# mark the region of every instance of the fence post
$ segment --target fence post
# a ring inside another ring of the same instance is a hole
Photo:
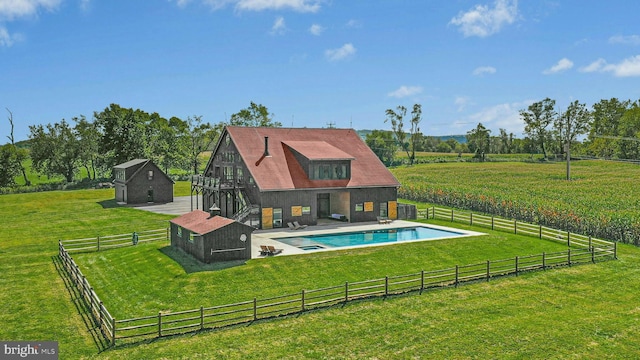
[[[451,222],[455,221],[454,220],[454,211],[455,210],[451,209]]]
[[[545,270],[546,270],[546,255],[544,251],[542,254],[542,269]]]
[[[304,311],[305,311],[305,291],[306,290],[302,289],[301,294],[301,310]]]
[[[570,267],[571,263],[571,249],[568,249],[568,256],[567,265],[569,265]]]
[[[490,280],[490,260],[487,260],[486,272],[487,282]]]
[[[517,220],[514,220],[514,234],[517,234]]]
[[[112,318],[112,346],[114,346],[115,348],[116,342],[116,319],[114,318]]]
[[[595,263],[595,255],[594,250],[595,250],[594,248],[590,246],[591,256],[592,263]]]
[[[389,280],[388,276],[385,276],[385,296],[389,295],[388,294],[388,280]]]
[[[345,302],[349,301],[348,300],[348,282],[345,282]]]
[[[470,213],[470,224],[472,227],[473,223],[473,213]]]
[[[257,299],[258,298],[254,297],[253,302],[253,315],[254,321],[257,320]]]
[[[158,337],[162,337],[162,312],[158,312]]]
[[[494,230],[494,218],[492,215],[491,220],[491,229]]]
[[[570,237],[570,233],[571,232],[567,231],[567,246],[569,247],[571,246]]]
[[[421,295],[424,289],[424,270],[421,270],[421,280],[420,293]]]
[[[100,237],[98,234],[97,239],[97,250],[99,253],[100,249]]]
[[[94,294],[93,288],[90,288],[89,292],[90,302],[90,308],[92,312],[94,308],[94,299],[93,292]],[[98,323],[98,326],[101,326],[102,322],[102,313],[100,307],[98,307],[98,315],[97,319]]]
[[[539,225],[539,238],[542,239],[542,227],[543,226]]]
[[[518,276],[519,268],[518,270],[519,266],[519,258],[517,255],[515,258],[515,272],[516,276]]]
[[[619,259],[617,257],[617,242],[612,243],[614,244],[614,258],[615,260]]]
[[[200,330],[203,330],[204,328],[204,308],[202,305],[200,308]]]
[[[593,249],[592,242],[592,238],[590,235],[588,239],[589,241],[589,249],[591,250]]]
[[[459,275],[459,267],[457,264],[455,267],[455,287],[458,287]]]

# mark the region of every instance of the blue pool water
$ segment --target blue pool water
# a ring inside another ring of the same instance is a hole
[[[423,240],[442,238],[448,238],[465,235],[462,233],[432,228],[428,227],[418,226],[419,227],[387,229],[342,233],[279,238],[274,240],[306,250],[316,250],[325,248],[329,248],[378,244],[397,242]]]

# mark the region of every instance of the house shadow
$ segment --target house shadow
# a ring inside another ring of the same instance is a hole
[[[187,274],[209,271],[218,271],[244,265],[246,264],[246,260],[240,260],[220,262],[216,262],[207,264],[199,261],[195,258],[181,249],[170,246],[167,246],[159,249],[159,251],[180,265],[184,269]]]
[[[102,206],[105,209],[107,209],[119,207],[122,205],[119,205],[115,199],[111,199],[107,200],[99,201],[98,204]]]

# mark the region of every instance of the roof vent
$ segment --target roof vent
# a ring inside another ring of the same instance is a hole
[[[209,209],[209,211],[210,217],[219,216],[220,216],[221,212],[221,209],[214,203]]]

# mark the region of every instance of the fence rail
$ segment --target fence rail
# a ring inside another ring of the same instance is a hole
[[[554,241],[566,243],[568,247],[574,246],[587,248],[596,247],[604,249],[613,247],[616,256],[617,254],[617,248],[616,243],[566,231],[559,230],[539,225],[535,225],[515,220],[509,220],[501,218],[473,213],[464,212],[441,208],[433,207],[423,210],[418,210],[418,218],[448,220],[454,222],[468,223],[469,225],[487,227],[496,230],[511,232],[515,234],[531,236]]]
[[[89,252],[98,251],[134,245],[138,243],[142,243],[156,241],[169,240],[169,228],[164,228],[160,229],[150,230],[125,234],[98,236],[93,238],[75,239],[61,241],[67,252]]]
[[[457,286],[466,282],[489,281],[493,278],[510,275],[518,276],[522,272],[542,270],[562,266],[617,259],[617,248],[615,243],[529,224],[474,214],[463,214],[450,210],[432,208],[426,211],[425,217],[444,218],[454,221],[468,221],[474,225],[479,225],[566,243],[568,247],[567,251],[522,256],[506,259],[494,260],[473,264],[457,265],[453,267],[354,282],[317,289],[304,289],[297,293],[261,299],[257,298],[248,301],[176,312],[160,312],[156,315],[117,320],[109,313],[69,253],[68,246],[77,251],[88,249],[93,252],[107,247],[101,246],[87,246],[88,239],[59,241],[59,255],[70,277],[87,304],[95,325],[111,345],[115,346],[117,340],[136,338],[160,337],[242,324],[254,321],[299,313],[364,298],[383,297],[411,292],[422,292],[429,289]],[[109,237],[102,237],[100,241],[113,239],[114,243],[123,244],[123,234]],[[143,234],[147,242],[159,235],[160,229]]]

